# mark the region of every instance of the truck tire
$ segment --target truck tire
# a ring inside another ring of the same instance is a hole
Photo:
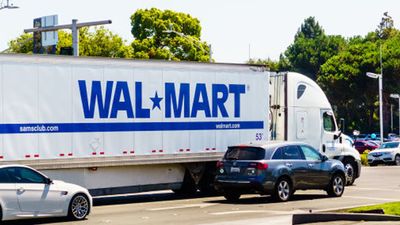
[[[345,186],[345,177],[337,173],[332,176],[331,180],[327,189],[327,192],[330,197],[339,197],[343,194]]]
[[[293,192],[293,188],[291,183],[289,179],[284,177],[282,178],[280,178],[276,183],[272,196],[275,200],[280,202],[284,202],[289,200]]]
[[[353,160],[345,159],[343,162],[345,170],[345,174],[346,184],[347,185],[349,186],[353,184],[356,178],[355,164]]]
[[[185,173],[183,181],[181,187],[178,189],[173,189],[172,191],[177,194],[192,195],[194,195],[197,191],[197,187],[195,183],[195,182],[191,176],[189,171],[186,170]]]
[[[216,163],[212,162],[214,163],[210,163],[206,164],[206,169],[201,179],[200,180],[198,185],[201,193],[207,195],[213,195],[217,194],[217,192],[214,187],[214,182],[216,174]]]
[[[90,204],[87,196],[83,194],[75,194],[77,195],[73,196],[70,202],[68,212],[68,218],[72,220],[82,220],[86,218],[90,211]]]

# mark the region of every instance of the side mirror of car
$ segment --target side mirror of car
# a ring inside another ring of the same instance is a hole
[[[52,184],[53,182],[50,178],[46,178],[45,183],[48,185]]]
[[[321,158],[322,162],[324,162],[328,160],[328,157],[326,155],[322,155]]]

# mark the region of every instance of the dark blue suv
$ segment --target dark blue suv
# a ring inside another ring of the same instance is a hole
[[[264,143],[241,145],[233,146],[229,147],[222,160],[217,163],[217,174],[215,182],[215,187],[218,191],[222,192],[225,198],[230,201],[238,200],[242,194],[249,193],[258,193],[264,195],[272,195],[277,201],[285,201],[289,200],[295,190],[316,189],[321,189],[326,190],[329,195],[335,197],[339,197],[343,194],[345,186],[345,170],[341,161],[329,159],[307,144],[290,142],[264,142]]]

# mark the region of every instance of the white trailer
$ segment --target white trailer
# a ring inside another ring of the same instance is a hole
[[[89,189],[93,195],[101,195],[150,190],[169,189],[192,191],[195,182],[203,189],[207,189],[212,182],[212,177],[202,175],[213,173],[215,162],[221,157],[227,146],[235,143],[248,141],[256,138],[266,140],[268,136],[268,126],[265,121],[268,115],[268,99],[263,97],[268,91],[268,75],[243,65],[160,62],[40,56],[0,55],[0,105],[1,119],[0,160],[4,163],[19,163],[29,165],[44,171],[52,177],[79,184]]]
[[[299,139],[320,148],[333,157],[351,159],[354,170],[359,156],[350,154],[349,149],[340,145],[336,125],[330,105],[324,94],[314,82],[301,75],[275,74],[264,71],[263,67],[246,65],[193,63],[42,56],[14,55],[0,55],[0,164],[19,163],[34,167],[57,179],[61,179],[87,187],[94,196],[132,192],[167,189],[183,192],[192,192],[199,188],[204,191],[211,190],[216,161],[221,158],[227,146],[243,142],[277,139],[288,140]],[[316,99],[317,94],[324,102],[291,100],[298,91],[298,82],[308,85],[304,92],[304,97]],[[332,116],[332,128],[328,133],[324,132],[325,111]],[[316,109],[313,111],[300,111],[301,107]],[[295,77],[294,87],[289,81]]]

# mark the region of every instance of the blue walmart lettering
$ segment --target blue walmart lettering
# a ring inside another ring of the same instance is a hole
[[[143,86],[142,82],[134,82],[134,91],[130,90],[129,82],[123,81],[106,81],[104,88],[104,82],[98,81],[91,81],[91,85],[87,85],[85,80],[79,80],[78,82],[84,117],[88,119],[92,119],[96,117],[103,119],[108,118],[115,118],[126,115],[126,118],[150,118],[152,110],[162,110],[164,108],[165,118],[194,118],[198,117],[199,113],[207,118],[215,118],[222,117],[226,118],[230,116],[226,104],[230,97],[233,98],[233,117],[240,117],[241,96],[246,92],[244,84],[212,84],[209,91],[205,83],[198,83],[191,89],[191,84],[187,83],[182,83],[178,84],[172,83],[164,83],[164,96],[158,96],[157,91],[159,90],[154,90],[154,96],[143,96]],[[143,107],[152,102],[153,105],[152,109]],[[191,90],[193,91],[193,98],[191,102]]]

